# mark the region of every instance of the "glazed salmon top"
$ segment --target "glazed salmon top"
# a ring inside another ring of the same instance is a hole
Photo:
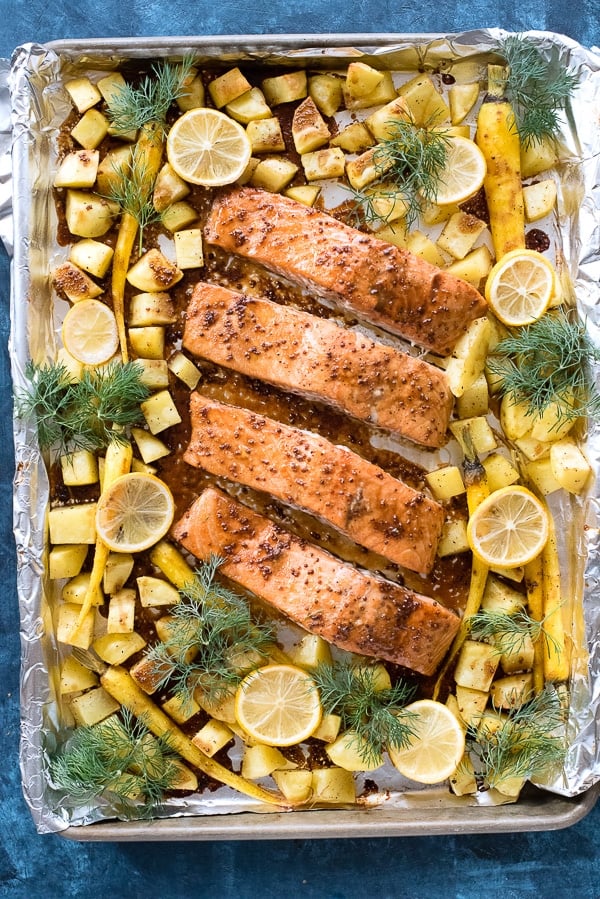
[[[286,197],[250,187],[244,187],[219,194],[213,203],[205,230],[207,242],[254,261],[366,320],[438,354],[448,356],[471,321],[485,314],[487,307],[485,300],[474,287],[409,252],[342,223],[323,211],[308,207]]]

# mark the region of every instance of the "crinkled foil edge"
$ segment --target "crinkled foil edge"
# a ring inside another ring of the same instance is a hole
[[[237,36],[126,41],[92,41],[88,50],[54,49],[32,43],[16,49],[11,61],[0,60],[0,235],[12,259],[10,355],[15,392],[25,387],[24,369],[29,357],[39,361],[54,357],[55,339],[50,278],[52,251],[46,238],[55,216],[47,178],[55,136],[65,113],[64,102],[57,87],[64,75],[80,66],[116,68],[123,58],[157,56],[194,50],[214,59],[317,60],[321,62],[367,56],[385,57],[393,68],[435,68],[454,59],[489,55],[505,32],[498,29],[484,29],[453,35],[338,35],[327,48],[321,35],[274,37],[269,40]],[[17,551],[22,660],[21,696],[22,732],[20,760],[24,794],[40,834],[113,817],[111,808],[96,806],[72,814],[57,806],[45,779],[46,755],[62,719],[55,683],[60,647],[55,643],[45,570],[48,483],[46,469],[30,425],[15,419],[14,531]],[[600,699],[600,503],[596,482],[584,498],[563,497],[552,505],[558,521],[573,522],[560,550],[569,561],[562,570],[569,571],[568,595],[574,599],[565,603],[568,628],[579,651],[574,653],[569,722],[570,749],[564,768],[537,785],[552,793],[572,798],[600,780],[600,749],[598,714]],[[558,192],[563,214],[561,236],[579,311],[596,343],[600,345],[600,162],[600,57],[564,36],[534,31],[526,33],[578,75],[580,84],[564,123],[563,140],[568,156],[561,172],[564,189]],[[266,811],[223,787],[207,797],[169,802],[158,814],[162,816],[227,814],[239,811]],[[410,795],[380,783],[381,796],[370,799],[396,809],[410,809]],[[596,474],[600,469],[600,426],[593,426],[586,437],[586,451]],[[468,802],[490,803],[499,800],[485,794]],[[464,804],[449,796],[459,815]],[[432,798],[432,815],[438,800]]]

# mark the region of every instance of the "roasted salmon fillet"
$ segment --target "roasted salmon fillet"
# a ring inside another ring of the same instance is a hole
[[[411,253],[344,224],[322,211],[304,205],[281,195],[250,187],[243,187],[222,193],[214,200],[205,229],[206,242],[249,259],[370,322],[438,354],[449,355],[458,339],[472,320],[485,314],[487,306],[485,300],[474,287]]]
[[[265,517],[256,513],[217,490],[209,488],[200,495],[174,527],[173,536],[192,554],[204,562],[213,553],[224,559],[221,570],[224,575],[248,590],[310,632],[345,650],[389,661],[425,675],[434,674],[461,623],[458,616],[435,601],[382,578],[361,572],[319,548],[300,539]]]
[[[433,566],[444,520],[443,508],[424,494],[410,487],[345,447],[335,445],[317,434],[291,427],[259,414],[193,393],[190,400],[191,438],[183,458],[190,465],[203,468],[213,474],[267,493],[287,504],[309,513],[331,525],[360,545],[416,572],[428,573]]]
[[[201,282],[195,286],[188,306],[182,345],[193,354],[295,393],[319,400],[357,419],[362,420],[428,447],[439,447],[444,444],[453,401],[444,372],[432,365],[328,320],[261,298],[250,297],[217,285]]]

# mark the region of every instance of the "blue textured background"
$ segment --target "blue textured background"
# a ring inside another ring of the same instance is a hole
[[[598,865],[600,858],[600,805],[584,820],[568,830],[547,833],[411,838],[246,843],[74,844],[58,836],[37,836],[21,796],[18,763],[18,694],[19,648],[11,515],[12,443],[12,408],[7,355],[9,270],[7,256],[0,248],[0,572],[4,585],[0,608],[0,895],[17,899],[89,897],[212,897],[289,897],[343,899],[370,897],[519,899],[539,895],[596,899],[600,896]],[[45,0],[0,0],[0,57],[9,57],[17,44],[63,38],[193,34],[360,32],[448,32],[495,25],[511,30],[543,29],[566,34],[587,46],[598,46],[600,17],[597,0],[507,0],[503,3],[490,0],[438,0],[410,5],[381,0],[327,0],[254,0],[253,4],[229,0],[214,2],[182,0],[73,0],[68,5]]]

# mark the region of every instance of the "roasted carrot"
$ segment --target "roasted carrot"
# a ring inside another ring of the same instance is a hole
[[[544,649],[544,675],[546,681],[558,682],[567,680],[570,672],[570,660],[568,656],[562,613],[563,601],[561,587],[561,577],[555,529],[552,517],[549,512],[550,531],[546,545],[541,555],[543,571],[544,631],[543,643]]]
[[[490,228],[497,262],[509,251],[525,247],[525,229],[524,206],[520,162],[520,141],[513,109],[504,94],[507,75],[507,71],[503,66],[489,65],[488,70],[488,92],[480,108],[477,121],[476,142],[485,157],[487,169],[484,185],[490,220]]]
[[[525,566],[525,580],[527,595],[527,603],[530,617],[537,622],[542,622],[544,617],[544,580],[542,564],[542,557],[539,556]],[[543,629],[534,643],[533,684],[535,693],[539,694],[543,689],[545,681],[544,672],[544,658],[545,652],[544,643],[547,638]]]

